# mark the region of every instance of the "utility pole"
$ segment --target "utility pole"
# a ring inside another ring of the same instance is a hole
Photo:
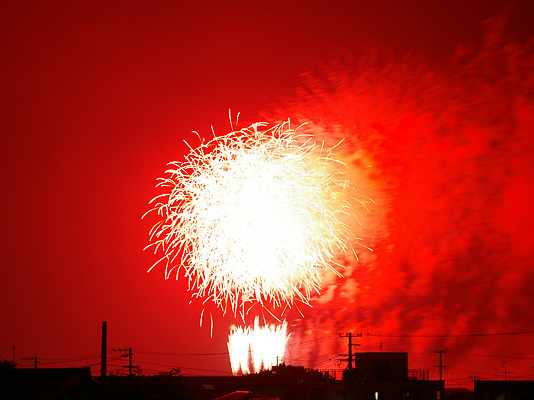
[[[441,349],[437,350],[433,350],[434,353],[439,353],[439,379],[441,382],[442,378],[442,371],[443,367],[442,362],[442,354],[446,352],[445,350]]]
[[[503,360],[501,361],[504,366],[504,381],[508,380],[507,379],[507,365],[508,361]]]
[[[382,333],[379,329],[378,333],[380,337],[379,351],[382,352],[383,348],[382,347],[383,342],[382,339]]]
[[[34,369],[37,369],[38,361],[36,356],[32,357],[22,357],[21,360],[33,360],[34,362]]]
[[[129,369],[129,376],[132,376],[133,374],[132,356],[133,356],[132,348],[130,346],[129,348],[125,348],[111,349],[114,351],[118,351],[122,353],[123,352],[127,352],[127,354],[121,354],[120,357],[129,357],[129,363],[128,367]]]
[[[131,376],[133,375],[132,368],[132,349],[133,348],[129,347],[129,376]]]
[[[349,373],[351,373],[353,369],[353,359],[352,346],[360,346],[360,344],[353,344],[352,342],[352,338],[355,337],[362,337],[362,333],[357,334],[355,335],[351,335],[353,334],[349,332],[349,333],[343,335],[339,333],[339,337],[342,338],[347,337],[348,339],[348,367]]]
[[[352,333],[348,333],[344,335],[340,334],[339,335],[340,338],[348,337],[348,369],[350,373],[352,370],[353,363],[352,362]]]
[[[347,400],[354,400],[354,390],[353,386],[355,377],[353,371],[353,357],[352,346],[360,346],[360,344],[352,344],[352,337],[362,337],[362,333],[354,335],[351,332],[344,334],[339,333],[339,338],[348,338],[348,366],[347,375],[348,395]],[[344,376],[345,378],[345,373]]]

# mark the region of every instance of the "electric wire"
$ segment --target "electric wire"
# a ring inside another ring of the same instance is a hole
[[[397,338],[438,338],[461,337],[483,337],[498,336],[521,335],[534,334],[534,331],[518,331],[516,332],[509,332],[487,333],[461,334],[423,334],[419,335],[415,334],[382,334],[382,337]]]

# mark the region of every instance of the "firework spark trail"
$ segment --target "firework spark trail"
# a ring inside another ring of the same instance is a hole
[[[248,366],[249,362],[250,348],[250,343],[248,337],[248,332],[249,328],[236,327],[232,327],[227,343],[232,371],[235,374],[241,373],[245,374],[249,374],[250,370]]]
[[[280,363],[284,356],[286,344],[289,338],[287,334],[287,324],[285,321],[280,325],[271,324],[264,327],[263,328],[259,326],[259,320],[257,316],[254,323],[254,330],[251,331],[251,347],[253,363],[255,371],[260,371],[262,367],[268,370]]]
[[[320,292],[320,272],[326,268],[336,272],[332,259],[337,252],[346,250],[349,246],[350,229],[342,220],[350,211],[349,188],[346,167],[334,159],[332,152],[313,142],[309,135],[298,134],[287,122],[262,131],[266,124],[256,123],[245,129],[217,137],[195,149],[191,148],[184,162],[174,162],[167,172],[171,176],[161,180],[159,186],[171,192],[155,198],[155,209],[162,219],[151,230],[151,246],[165,254],[160,260],[166,262],[166,278],[175,269],[183,268],[194,296],[211,300],[226,313],[228,308],[244,317],[248,307],[259,304],[265,308],[269,305],[281,315],[297,301],[308,305],[311,294]]]
[[[252,365],[252,372],[259,372],[263,369],[267,370],[279,364],[284,357],[285,347],[290,335],[287,334],[287,324],[284,320],[282,324],[268,324],[262,327],[260,326],[258,317],[256,316],[253,327],[232,327],[228,340],[228,348],[230,356],[231,367],[234,374],[247,374],[251,372],[249,365]]]

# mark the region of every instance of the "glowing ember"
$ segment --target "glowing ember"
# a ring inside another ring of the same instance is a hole
[[[240,327],[232,327],[228,340],[228,347],[232,371],[235,374],[247,374],[251,372],[259,372],[264,369],[267,370],[281,363],[283,359],[286,345],[289,335],[287,335],[287,324],[285,321],[280,325],[270,324],[260,327],[258,317],[255,317],[254,328],[248,327],[244,328]]]
[[[256,123],[245,129],[217,137],[195,149],[191,149],[184,162],[171,162],[170,177],[160,180],[158,186],[170,189],[170,193],[155,198],[156,204],[154,208],[163,219],[151,229],[151,245],[165,254],[158,262],[166,261],[166,278],[174,268],[183,268],[194,296],[210,299],[225,312],[229,306],[235,315],[238,309],[243,317],[248,311],[245,306],[270,304],[273,309],[280,308],[282,313],[296,301],[308,304],[312,292],[320,292],[320,271],[325,268],[335,271],[331,264],[335,252],[346,250],[349,230],[339,217],[348,213],[349,203],[344,192],[349,191],[346,167],[332,158],[331,149],[327,150],[312,141],[309,135],[297,134],[288,121],[263,131],[264,123]]]

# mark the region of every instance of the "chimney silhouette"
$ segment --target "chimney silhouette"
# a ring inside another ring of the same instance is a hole
[[[102,324],[102,333],[101,354],[101,376],[103,379],[106,375],[107,357],[107,321],[103,321]]]

